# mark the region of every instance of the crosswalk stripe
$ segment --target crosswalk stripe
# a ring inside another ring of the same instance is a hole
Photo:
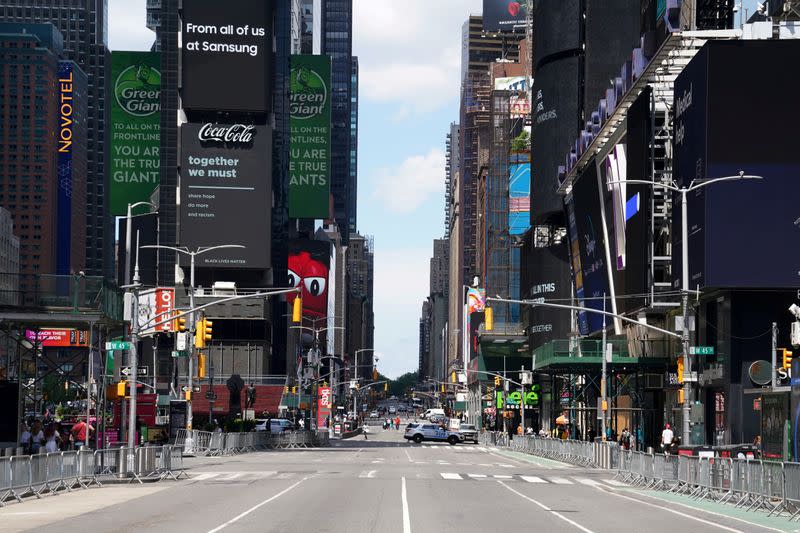
[[[611,479],[607,479],[609,480],[604,480],[602,481],[606,483],[613,486],[622,487],[627,486],[626,484],[617,480]]]
[[[482,479],[487,478],[487,475],[481,474],[468,474],[469,477],[475,479]]]
[[[222,480],[227,481],[236,479],[242,476],[242,473],[232,473],[220,478],[220,480]]]
[[[294,475],[294,473],[282,473],[275,477],[278,479],[280,479],[284,480],[292,478]]]
[[[520,476],[520,478],[527,482],[532,483],[546,483],[548,482],[539,477],[533,476]]]
[[[463,479],[459,474],[455,473],[441,473],[441,477],[444,479],[451,480],[461,480]]]
[[[496,479],[511,479],[514,477],[510,475],[494,475],[492,476]]]
[[[200,480],[200,481],[208,479],[215,477],[219,473],[204,473],[196,475],[191,478],[195,480]]]
[[[579,483],[590,486],[596,486],[602,484],[598,481],[593,479],[585,478],[575,478]]]
[[[572,484],[574,483],[570,480],[566,478],[552,477],[554,478],[549,478],[549,481],[555,484],[562,484],[567,485]]]

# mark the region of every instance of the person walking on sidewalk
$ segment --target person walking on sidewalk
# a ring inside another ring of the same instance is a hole
[[[400,429],[400,423],[401,421],[399,416],[397,416],[394,421],[395,423],[395,429],[398,430]]]
[[[367,425],[363,425],[363,427],[362,432],[365,440],[368,440],[368,427]]]
[[[669,449],[672,444],[674,437],[674,433],[671,428],[669,423],[667,423],[664,430],[662,431],[661,442],[661,446],[664,453],[667,453]]]

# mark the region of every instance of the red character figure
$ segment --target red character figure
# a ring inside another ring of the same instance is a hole
[[[518,2],[513,1],[508,3],[508,10],[511,16],[516,17],[517,17],[521,9],[521,4]]]
[[[298,287],[302,285],[303,316],[320,317],[327,316],[327,283],[329,271],[327,266],[311,257],[308,252],[303,251],[288,257],[288,279],[290,287]],[[293,303],[298,293],[290,293],[287,298],[289,304]]]

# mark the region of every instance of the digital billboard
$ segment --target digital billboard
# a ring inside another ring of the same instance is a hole
[[[566,239],[545,247],[534,247],[531,238],[522,249],[522,277],[521,282],[522,298],[530,300],[541,300],[566,302],[571,296],[570,276],[568,243]],[[544,307],[526,306],[529,343],[532,350],[552,340],[567,338],[570,331],[569,311]]]
[[[483,29],[488,32],[524,30],[527,13],[527,4],[525,0],[483,0]]]
[[[180,245],[193,249],[226,244],[243,244],[246,249],[222,249],[197,256],[197,266],[213,267],[266,268],[270,266],[270,252],[272,185],[272,130],[268,127],[249,124],[188,123],[181,125],[180,194]],[[189,260],[181,254],[181,261]]]
[[[289,241],[288,256],[288,287],[301,288],[300,295],[302,299],[303,318],[316,319],[328,316],[329,277],[331,266],[331,242],[326,240],[293,239]],[[298,293],[291,293],[286,296],[290,307]]]
[[[109,175],[109,208],[112,215],[127,215],[127,205],[148,200],[160,182],[160,93],[161,89],[160,52],[112,52],[111,82],[112,86],[111,111]],[[137,212],[147,209],[141,206]]]
[[[741,105],[755,94],[773,94],[776,87],[796,87],[800,82],[800,71],[785,68],[785,58],[800,58],[800,40],[708,42],[675,81],[675,179],[684,187],[694,179],[710,179],[734,175],[742,171],[749,175],[763,176],[761,180],[731,181],[708,185],[698,193],[689,193],[689,264],[690,286],[730,288],[800,288],[800,248],[789,244],[797,240],[796,199],[800,193],[800,153],[796,148],[796,124],[800,123],[800,110],[774,99],[758,105]],[[681,267],[679,258],[673,270],[673,284],[679,286]],[[676,197],[672,212],[679,221],[680,203]],[[680,250],[679,231],[675,231],[673,250]]]
[[[534,64],[538,67],[543,60],[553,55],[572,50],[577,50],[581,48],[581,0],[563,0],[559,1],[547,0],[535,0],[534,7]]]
[[[25,335],[26,339],[43,347],[89,347],[89,332],[84,330],[68,329],[40,329],[38,330],[26,330]]]
[[[513,153],[510,158],[509,173],[509,235],[523,235],[530,227],[530,153]]]
[[[255,112],[267,112],[271,101],[272,13],[272,3],[261,0],[185,0],[182,9],[182,85],[181,96],[183,108],[194,110],[209,110]]]
[[[594,161],[589,163],[573,186],[572,197],[574,203],[575,225],[581,264],[585,307],[599,310],[603,309],[603,298],[611,295],[609,286],[607,261],[605,251],[606,243],[604,233],[599,179]],[[596,313],[586,313],[586,322],[589,328],[587,334],[602,330],[603,316]],[[606,311],[612,311],[611,305],[606,304]]]
[[[289,216],[293,218],[324,219],[330,217],[330,198],[331,86],[331,61],[328,55],[292,55],[291,59],[290,90],[290,129],[289,189],[288,194]]]
[[[546,64],[539,69],[533,85],[533,121],[531,137],[531,201],[532,223],[544,221],[553,216],[562,216],[563,210],[562,197],[557,193],[559,166],[565,166],[566,158],[578,135],[579,111],[579,79],[580,59],[576,57],[569,57]]]

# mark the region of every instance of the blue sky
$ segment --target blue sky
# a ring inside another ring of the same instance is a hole
[[[354,54],[360,57],[361,79],[359,118],[359,201],[358,224],[361,233],[374,235],[376,252],[375,307],[376,320],[375,349],[382,354],[377,367],[390,378],[416,369],[418,361],[418,323],[422,302],[429,292],[429,259],[432,254],[432,239],[442,237],[444,220],[444,143],[449,124],[458,117],[461,26],[470,13],[480,13],[481,0],[403,0],[354,0]],[[145,27],[145,0],[109,0],[109,43],[112,50],[148,50],[155,35]]]

